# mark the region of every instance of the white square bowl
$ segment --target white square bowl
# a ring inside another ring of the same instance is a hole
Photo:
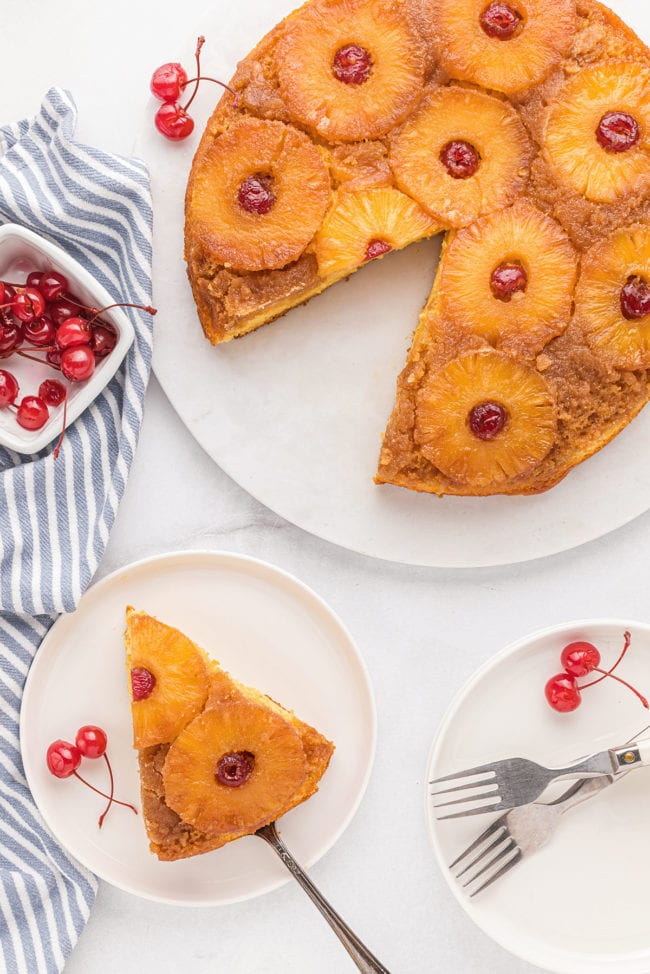
[[[30,271],[57,270],[67,277],[70,291],[87,306],[101,309],[119,300],[121,295],[113,296],[101,285],[73,258],[62,249],[30,230],[15,224],[0,225],[0,280],[22,281]],[[101,316],[116,328],[117,345],[105,359],[97,360],[94,374],[83,383],[68,383],[68,399],[66,427],[76,420],[113,377],[134,340],[135,334],[132,324],[120,308],[114,308]],[[18,425],[14,411],[7,408],[0,410],[0,444],[20,453],[30,455],[38,452],[61,434],[63,405],[55,408],[51,407],[49,419],[40,430],[30,431]],[[25,395],[37,395],[40,383],[46,378],[57,378],[57,373],[49,366],[14,354],[6,358],[0,358],[0,368],[6,368],[14,374],[20,386],[19,398]],[[32,346],[24,344],[23,348],[28,351]]]

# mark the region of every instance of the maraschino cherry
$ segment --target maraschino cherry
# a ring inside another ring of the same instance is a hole
[[[60,381],[53,379],[47,379],[40,384],[38,394],[41,399],[49,406],[57,407],[62,404],[66,397],[66,389]]]
[[[228,752],[221,757],[216,766],[215,777],[220,784],[230,788],[239,787],[247,782],[253,772],[255,764],[255,757],[250,751],[240,751],[238,752]]]
[[[447,143],[440,152],[440,159],[449,176],[455,179],[468,179],[475,175],[480,165],[480,155],[473,145],[465,141],[456,140]]]
[[[194,121],[187,111],[196,96],[201,81],[208,81],[218,84],[234,96],[234,107],[237,108],[239,96],[231,87],[215,78],[201,75],[200,57],[205,38],[201,35],[197,40],[195,53],[196,67],[196,77],[189,79],[185,70],[179,62],[169,62],[157,68],[152,75],[150,86],[153,95],[164,103],[158,109],[154,118],[155,126],[161,134],[172,141],[180,141],[186,139],[194,130]],[[186,88],[194,83],[194,90],[188,101],[182,106],[179,101]]]
[[[479,439],[486,442],[494,440],[505,428],[509,419],[508,409],[500,403],[493,401],[485,401],[474,406],[468,415],[468,424],[473,435]]]
[[[117,306],[138,308],[152,314],[156,314],[155,308],[123,302],[118,302],[100,310],[87,306],[69,291],[69,282],[65,275],[53,269],[29,271],[24,284],[0,280],[0,358],[7,358],[14,354],[50,367],[61,373],[71,383],[83,382],[92,375],[98,362],[110,354],[117,345],[118,336],[114,327],[101,316],[106,312]],[[38,395],[26,395],[18,402],[18,384],[13,373],[0,369],[0,407],[15,410],[17,424],[30,431],[42,429],[49,417],[49,409],[63,405],[62,431],[53,456],[58,456],[65,430],[68,399],[66,387],[57,380],[47,380],[41,383]]]
[[[187,73],[180,63],[174,62],[162,65],[154,71],[150,84],[151,92],[155,97],[164,102],[175,102],[180,98],[188,79]]]
[[[3,408],[14,403],[19,393],[19,385],[14,375],[10,372],[0,368],[0,408]]]
[[[641,129],[639,123],[632,115],[619,111],[614,111],[605,114],[600,121],[596,131],[596,136],[599,143],[605,151],[616,154],[628,151],[637,145],[641,137]]]
[[[16,413],[16,418],[19,425],[25,429],[32,431],[41,429],[45,424],[49,417],[49,411],[45,402],[38,396],[26,396],[21,400]]]
[[[646,317],[650,312],[650,287],[645,279],[637,275],[630,275],[621,290],[620,299],[621,311],[626,320],[632,321]]]
[[[607,678],[613,679],[633,692],[639,699],[646,709],[650,709],[647,699],[631,685],[613,673],[623,659],[631,643],[631,633],[627,630],[624,634],[624,645],[619,657],[609,670],[600,669],[601,654],[593,644],[583,641],[573,642],[564,647],[561,656],[561,662],[565,670],[550,678],[545,685],[545,693],[547,701],[554,710],[564,713],[574,711],[581,704],[583,691]],[[579,685],[577,680],[586,676],[590,673],[600,673],[598,678],[585,684]]]
[[[340,48],[335,53],[332,65],[332,71],[336,79],[348,85],[360,85],[366,82],[371,75],[373,64],[370,52],[365,48],[352,42]]]
[[[505,261],[498,265],[491,274],[490,285],[492,293],[495,298],[508,304],[517,292],[525,292],[528,284],[528,275],[521,263]]]
[[[483,11],[480,18],[481,27],[487,36],[502,41],[510,40],[518,32],[523,21],[521,14],[513,7],[501,0],[494,0]]]
[[[98,820],[98,827],[102,827],[107,814],[113,803],[130,809],[137,815],[137,809],[131,804],[114,798],[114,779],[111,765],[107,753],[107,735],[103,729],[95,725],[85,725],[78,730],[74,744],[60,738],[49,745],[46,754],[46,761],[49,771],[56,777],[62,779],[74,776],[94,792],[107,800],[108,804]],[[110,785],[109,795],[95,787],[77,772],[83,757],[94,759],[104,758],[109,773]]]
[[[364,261],[368,262],[374,260],[388,253],[393,249],[391,244],[388,241],[378,238],[370,240],[367,245],[364,257]]]
[[[144,667],[135,667],[131,669],[131,677],[132,699],[136,702],[146,699],[151,695],[156,685],[156,678],[152,672]]]

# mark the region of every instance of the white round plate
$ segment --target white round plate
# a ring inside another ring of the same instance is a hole
[[[115,772],[116,797],[139,804],[139,781],[126,680],[124,642],[125,608],[129,603],[184,631],[241,681],[267,693],[333,740],[337,749],[316,795],[281,819],[280,831],[296,858],[308,867],[321,857],[342,834],[364,795],[374,754],[376,723],[373,697],[366,668],[347,630],[321,599],[295,578],[263,562],[227,553],[185,552],[148,559],[123,568],[90,588],[73,614],[61,616],[43,641],[27,678],[21,714],[21,746],[25,772],[36,803],[54,837],[82,864],[113,885],[152,900],[190,906],[219,905],[246,899],[278,887],[290,879],[288,872],[259,838],[246,837],[208,854],[165,864],[150,853],[141,815],[113,806],[101,832],[96,823],[104,802],[74,779],[58,780],[49,775],[44,761],[48,744],[58,738],[73,740],[79,726],[98,723],[108,733],[108,752]],[[79,772],[105,790],[107,773],[103,761],[85,761]]]
[[[426,813],[436,858],[453,894],[474,922],[490,937],[517,956],[544,969],[565,974],[646,974],[650,969],[650,931],[647,921],[647,896],[650,867],[650,831],[648,827],[650,772],[640,767],[593,799],[567,813],[549,845],[522,862],[474,899],[468,898],[447,867],[497,815],[476,816],[437,822],[427,784]],[[573,714],[555,714],[544,700],[543,688],[548,678],[561,671],[560,654],[564,644],[582,638],[600,647],[604,665],[613,665],[623,644],[624,629],[630,628],[633,641],[619,673],[648,695],[650,691],[650,625],[612,620],[574,622],[543,630],[511,645],[479,669],[454,700],[441,725],[430,754],[425,781],[500,758],[522,755],[547,766],[562,766],[585,755],[629,740],[650,723],[648,713],[630,692],[610,679],[584,692],[582,704]]]
[[[153,129],[156,102],[149,103],[137,149],[151,168],[155,204],[154,289],[157,308],[154,370],[178,414],[209,455],[248,492],[281,516],[315,535],[361,553],[395,561],[428,566],[484,566],[524,561],[565,550],[603,535],[645,512],[650,504],[650,467],[645,461],[650,435],[650,410],[646,410],[604,451],[572,472],[566,481],[540,497],[442,498],[373,483],[383,430],[391,411],[396,384],[420,310],[431,287],[439,250],[438,240],[415,245],[372,265],[278,321],[239,341],[212,348],[202,334],[186,277],[183,259],[183,197],[192,157],[215,97],[207,82],[191,107],[197,127],[188,143],[170,144]],[[238,62],[279,19],[293,8],[297,0],[215,0],[196,30],[207,37],[204,53],[205,73],[227,80]],[[650,8],[627,0],[610,0],[610,5],[650,42]],[[194,41],[191,35],[168,55],[191,66]]]

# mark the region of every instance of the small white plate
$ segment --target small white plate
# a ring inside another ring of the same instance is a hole
[[[68,278],[70,291],[89,307],[104,308],[120,299],[111,296],[77,261],[59,247],[30,230],[16,224],[0,225],[0,279],[21,282],[30,271],[58,270]],[[134,339],[134,330],[128,318],[118,307],[104,313],[103,317],[115,327],[118,339],[113,351],[102,360],[98,360],[92,376],[86,382],[69,384],[66,427],[76,420],[108,383],[119,367]],[[50,417],[43,427],[36,431],[27,430],[18,425],[14,412],[8,409],[0,409],[0,443],[17,452],[30,455],[38,452],[60,435],[63,409],[62,405],[56,408],[50,407]],[[20,398],[25,395],[37,395],[40,383],[57,375],[49,366],[14,354],[0,362],[0,366],[9,370],[15,375],[20,387]],[[29,352],[31,345],[25,344],[24,349]]]
[[[280,820],[281,833],[297,859],[307,867],[321,857],[341,835],[357,809],[366,788],[374,754],[376,721],[373,697],[366,668],[347,630],[320,598],[295,578],[263,562],[228,553],[186,552],[148,559],[121,569],[89,589],[75,613],[61,617],[46,636],[28,676],[22,706],[20,727],[23,764],[36,804],[53,834],[79,862],[113,885],[152,900],[188,906],[220,905],[249,898],[287,883],[290,875],[260,839],[248,836],[212,853],[172,863],[161,863],[149,851],[142,817],[114,806],[100,832],[96,823],[104,802],[74,779],[57,780],[48,773],[44,759],[48,744],[58,738],[73,740],[78,728],[87,723],[99,724],[108,732],[108,753],[114,768],[117,797],[140,804],[136,753],[133,749],[123,636],[126,604],[132,604],[183,630],[238,679],[271,695],[334,741],[337,749],[316,795]],[[99,787],[107,787],[105,762],[85,760],[80,771]]]
[[[522,959],[559,974],[646,974],[650,969],[650,934],[647,899],[650,870],[650,770],[638,768],[599,796],[567,813],[549,846],[519,864],[475,899],[468,898],[447,867],[496,816],[484,815],[449,821],[436,821],[427,785],[426,813],[435,855],[453,894],[472,919],[488,936]],[[620,667],[620,676],[650,694],[650,625],[613,620],[574,622],[543,630],[514,643],[479,669],[455,698],[440,727],[429,757],[426,780],[508,756],[526,756],[548,766],[559,766],[608,746],[624,743],[650,722],[647,712],[630,692],[610,679],[584,692],[582,704],[573,714],[556,714],[546,703],[543,691],[546,680],[561,670],[560,655],[563,646],[575,639],[586,639],[600,648],[604,664],[613,664],[623,644],[623,631],[631,629],[632,645]]]

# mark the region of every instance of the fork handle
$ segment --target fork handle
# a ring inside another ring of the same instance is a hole
[[[557,804],[562,814],[580,804],[592,798],[597,794],[615,782],[613,776],[598,776],[600,777],[583,779],[577,782],[564,798],[562,796],[555,802],[549,804]],[[621,776],[625,776],[625,771]]]
[[[616,749],[612,749],[610,752],[615,763],[617,773],[636,764],[646,765],[650,764],[650,739],[645,738]]]
[[[377,960],[347,925],[322,895],[305,872],[293,857],[278,835],[275,825],[272,823],[256,831],[256,835],[264,839],[275,852],[325,918],[362,974],[390,974],[387,968]]]

